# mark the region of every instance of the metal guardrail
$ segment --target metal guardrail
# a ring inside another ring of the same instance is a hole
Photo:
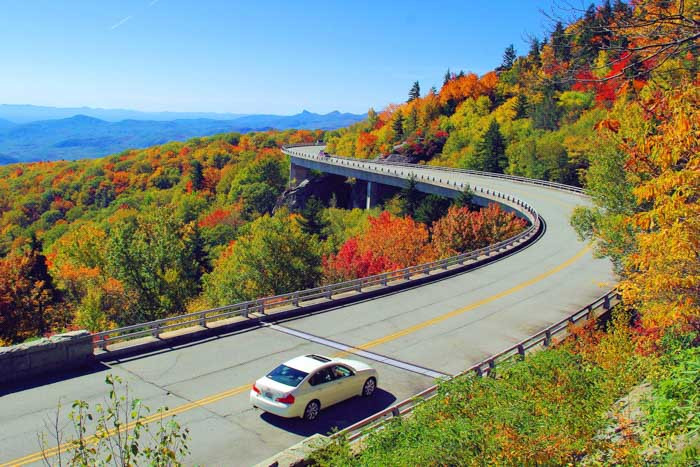
[[[518,357],[523,358],[527,352],[539,347],[547,347],[551,345],[553,338],[566,334],[569,324],[575,324],[582,320],[587,320],[595,316],[596,311],[602,308],[604,313],[608,311],[616,304],[620,302],[620,293],[614,289],[570,316],[550,326],[544,330],[474,365],[450,379],[466,376],[487,376],[499,365]],[[371,431],[380,427],[387,421],[392,418],[401,416],[410,412],[418,405],[434,397],[438,394],[439,385],[437,384],[409,398],[377,413],[342,430],[333,435],[333,437],[344,436],[351,442],[366,436]]]
[[[263,315],[272,310],[285,307],[301,307],[305,303],[321,299],[329,300],[338,295],[351,292],[361,293],[365,289],[373,287],[387,287],[391,282],[416,280],[436,271],[444,271],[454,266],[462,266],[481,257],[488,257],[498,255],[532,239],[540,230],[541,222],[537,211],[530,205],[510,195],[480,187],[471,187],[467,184],[427,177],[420,177],[421,181],[453,190],[463,190],[467,187],[488,197],[510,206],[524,214],[530,221],[531,225],[524,231],[508,239],[476,250],[440,260],[353,280],[288,293],[175,316],[100,332],[92,333],[95,348],[102,349],[113,343],[150,336],[157,337],[163,332],[190,326],[198,326],[205,328],[214,322],[239,316],[245,318],[254,313]],[[365,163],[350,159],[344,159],[341,165],[354,166],[368,170],[377,170]],[[300,157],[327,160],[327,158],[300,153]],[[376,172],[393,175],[382,167]],[[398,176],[398,171],[392,174]]]

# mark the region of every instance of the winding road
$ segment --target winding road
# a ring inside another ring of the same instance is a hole
[[[295,319],[231,333],[96,366],[90,371],[0,389],[0,465],[21,465],[41,462],[36,435],[55,411],[58,401],[63,402],[65,413],[73,400],[82,399],[94,404],[103,400],[106,394],[105,375],[112,372],[128,382],[134,394],[151,407],[169,406],[191,433],[189,463],[207,465],[250,465],[261,461],[315,433],[325,434],[334,427],[343,428],[432,385],[436,376],[454,374],[565,317],[607,292],[615,282],[610,261],[594,258],[589,247],[578,240],[568,221],[573,207],[590,203],[586,197],[570,192],[514,181],[418,166],[396,168],[396,176],[407,179],[411,173],[510,193],[535,207],[547,226],[538,240],[519,251],[476,269],[414,288]],[[370,401],[354,399],[324,411],[317,423],[280,419],[251,408],[247,400],[251,382],[281,362],[309,352],[330,355],[361,353],[352,357],[369,362],[380,372],[379,391]],[[319,146],[295,148],[293,157],[312,159],[318,154]],[[366,172],[376,172],[383,164],[364,161]],[[329,167],[343,162],[332,157],[322,160]]]

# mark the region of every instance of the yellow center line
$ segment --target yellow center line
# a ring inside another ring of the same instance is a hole
[[[356,349],[365,350],[386,343],[457,316],[514,293],[543,280],[559,272],[569,266],[582,257],[591,249],[587,246],[563,263],[535,277],[499,293],[436,317],[416,324],[396,332],[357,346]],[[150,415],[140,421],[145,424],[172,416],[228,398],[242,393],[250,388],[250,384],[241,386],[176,407],[163,412]],[[0,465],[0,467],[18,466],[41,461],[43,457],[41,451]],[[70,447],[70,443],[65,443],[59,446],[47,449],[44,454],[47,458],[54,456]],[[94,435],[86,439],[87,444],[93,444],[98,441],[98,437]],[[137,422],[132,422],[122,427],[121,431],[131,430]],[[353,353],[352,351],[338,352],[333,356],[340,357]],[[111,431],[106,434],[111,437],[117,431]]]
[[[364,350],[392,341],[425,328],[447,320],[514,293],[536,283],[561,271],[582,257],[590,250],[590,246],[586,246],[574,256],[558,266],[543,273],[533,278],[504,291],[436,317],[416,324],[396,332],[365,343],[356,347],[357,349]],[[337,356],[342,356],[352,352],[342,352]]]
[[[161,413],[155,413],[140,419],[140,423],[147,424],[188,411],[192,409],[214,403],[226,398],[242,393],[249,389],[251,385],[247,384],[229,390],[188,403],[179,406],[165,411]],[[48,458],[56,456],[60,452],[65,452],[71,445],[70,441],[57,446],[46,449],[45,453],[38,452],[22,457],[6,463],[0,464],[1,467],[19,466],[41,461],[45,455]],[[133,429],[136,425],[137,421],[133,421],[121,427],[119,430],[109,430],[104,436],[112,436],[118,432],[124,432]],[[96,444],[100,439],[96,434],[85,438],[85,443],[88,445]]]

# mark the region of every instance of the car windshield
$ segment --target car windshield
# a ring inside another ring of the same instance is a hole
[[[298,386],[301,382],[308,374],[304,372],[287,366],[282,364],[270,372],[267,376],[267,378],[279,383],[289,386],[294,387]]]

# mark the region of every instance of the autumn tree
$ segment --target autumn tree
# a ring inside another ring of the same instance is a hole
[[[124,284],[126,288],[136,294],[138,298],[129,309],[123,311],[115,320],[121,325],[125,325],[157,319],[186,310],[186,302],[199,291],[199,279],[203,271],[201,260],[198,255],[201,251],[195,223],[183,224],[173,213],[171,209],[163,207],[147,213],[128,216],[111,229],[107,247],[107,273]]]
[[[385,258],[392,263],[400,267],[407,267],[415,264],[419,264],[425,248],[428,242],[428,228],[423,224],[415,221],[409,217],[396,217],[385,211],[377,217],[369,219],[369,229],[357,239],[359,251],[363,252],[372,251],[377,255]]]
[[[434,251],[434,255],[439,258],[444,258],[470,251],[507,239],[517,234],[524,229],[527,223],[512,213],[505,212],[496,203],[491,203],[489,206],[478,211],[470,211],[468,207],[451,206],[444,217],[434,223],[432,229],[432,242],[430,248]]]
[[[246,226],[244,233],[234,242],[228,248],[215,263],[214,270],[204,278],[204,294],[212,305],[222,305],[314,287],[319,283],[321,275],[321,265],[320,246],[317,239],[303,232],[298,223],[283,212],[271,216],[265,215]]]
[[[346,281],[369,276],[399,268],[387,258],[377,254],[370,250],[363,252],[359,250],[358,242],[356,238],[351,238],[343,244],[337,254],[328,256],[323,259],[323,274],[324,282],[331,283]]]
[[[28,251],[22,254],[12,254],[5,258],[0,258],[0,342],[7,344],[12,344],[20,342],[28,338],[39,337],[50,331],[63,328],[69,324],[71,318],[65,309],[60,309],[60,294],[54,287],[52,277],[49,275],[45,256],[41,253],[39,243],[35,240]]]

